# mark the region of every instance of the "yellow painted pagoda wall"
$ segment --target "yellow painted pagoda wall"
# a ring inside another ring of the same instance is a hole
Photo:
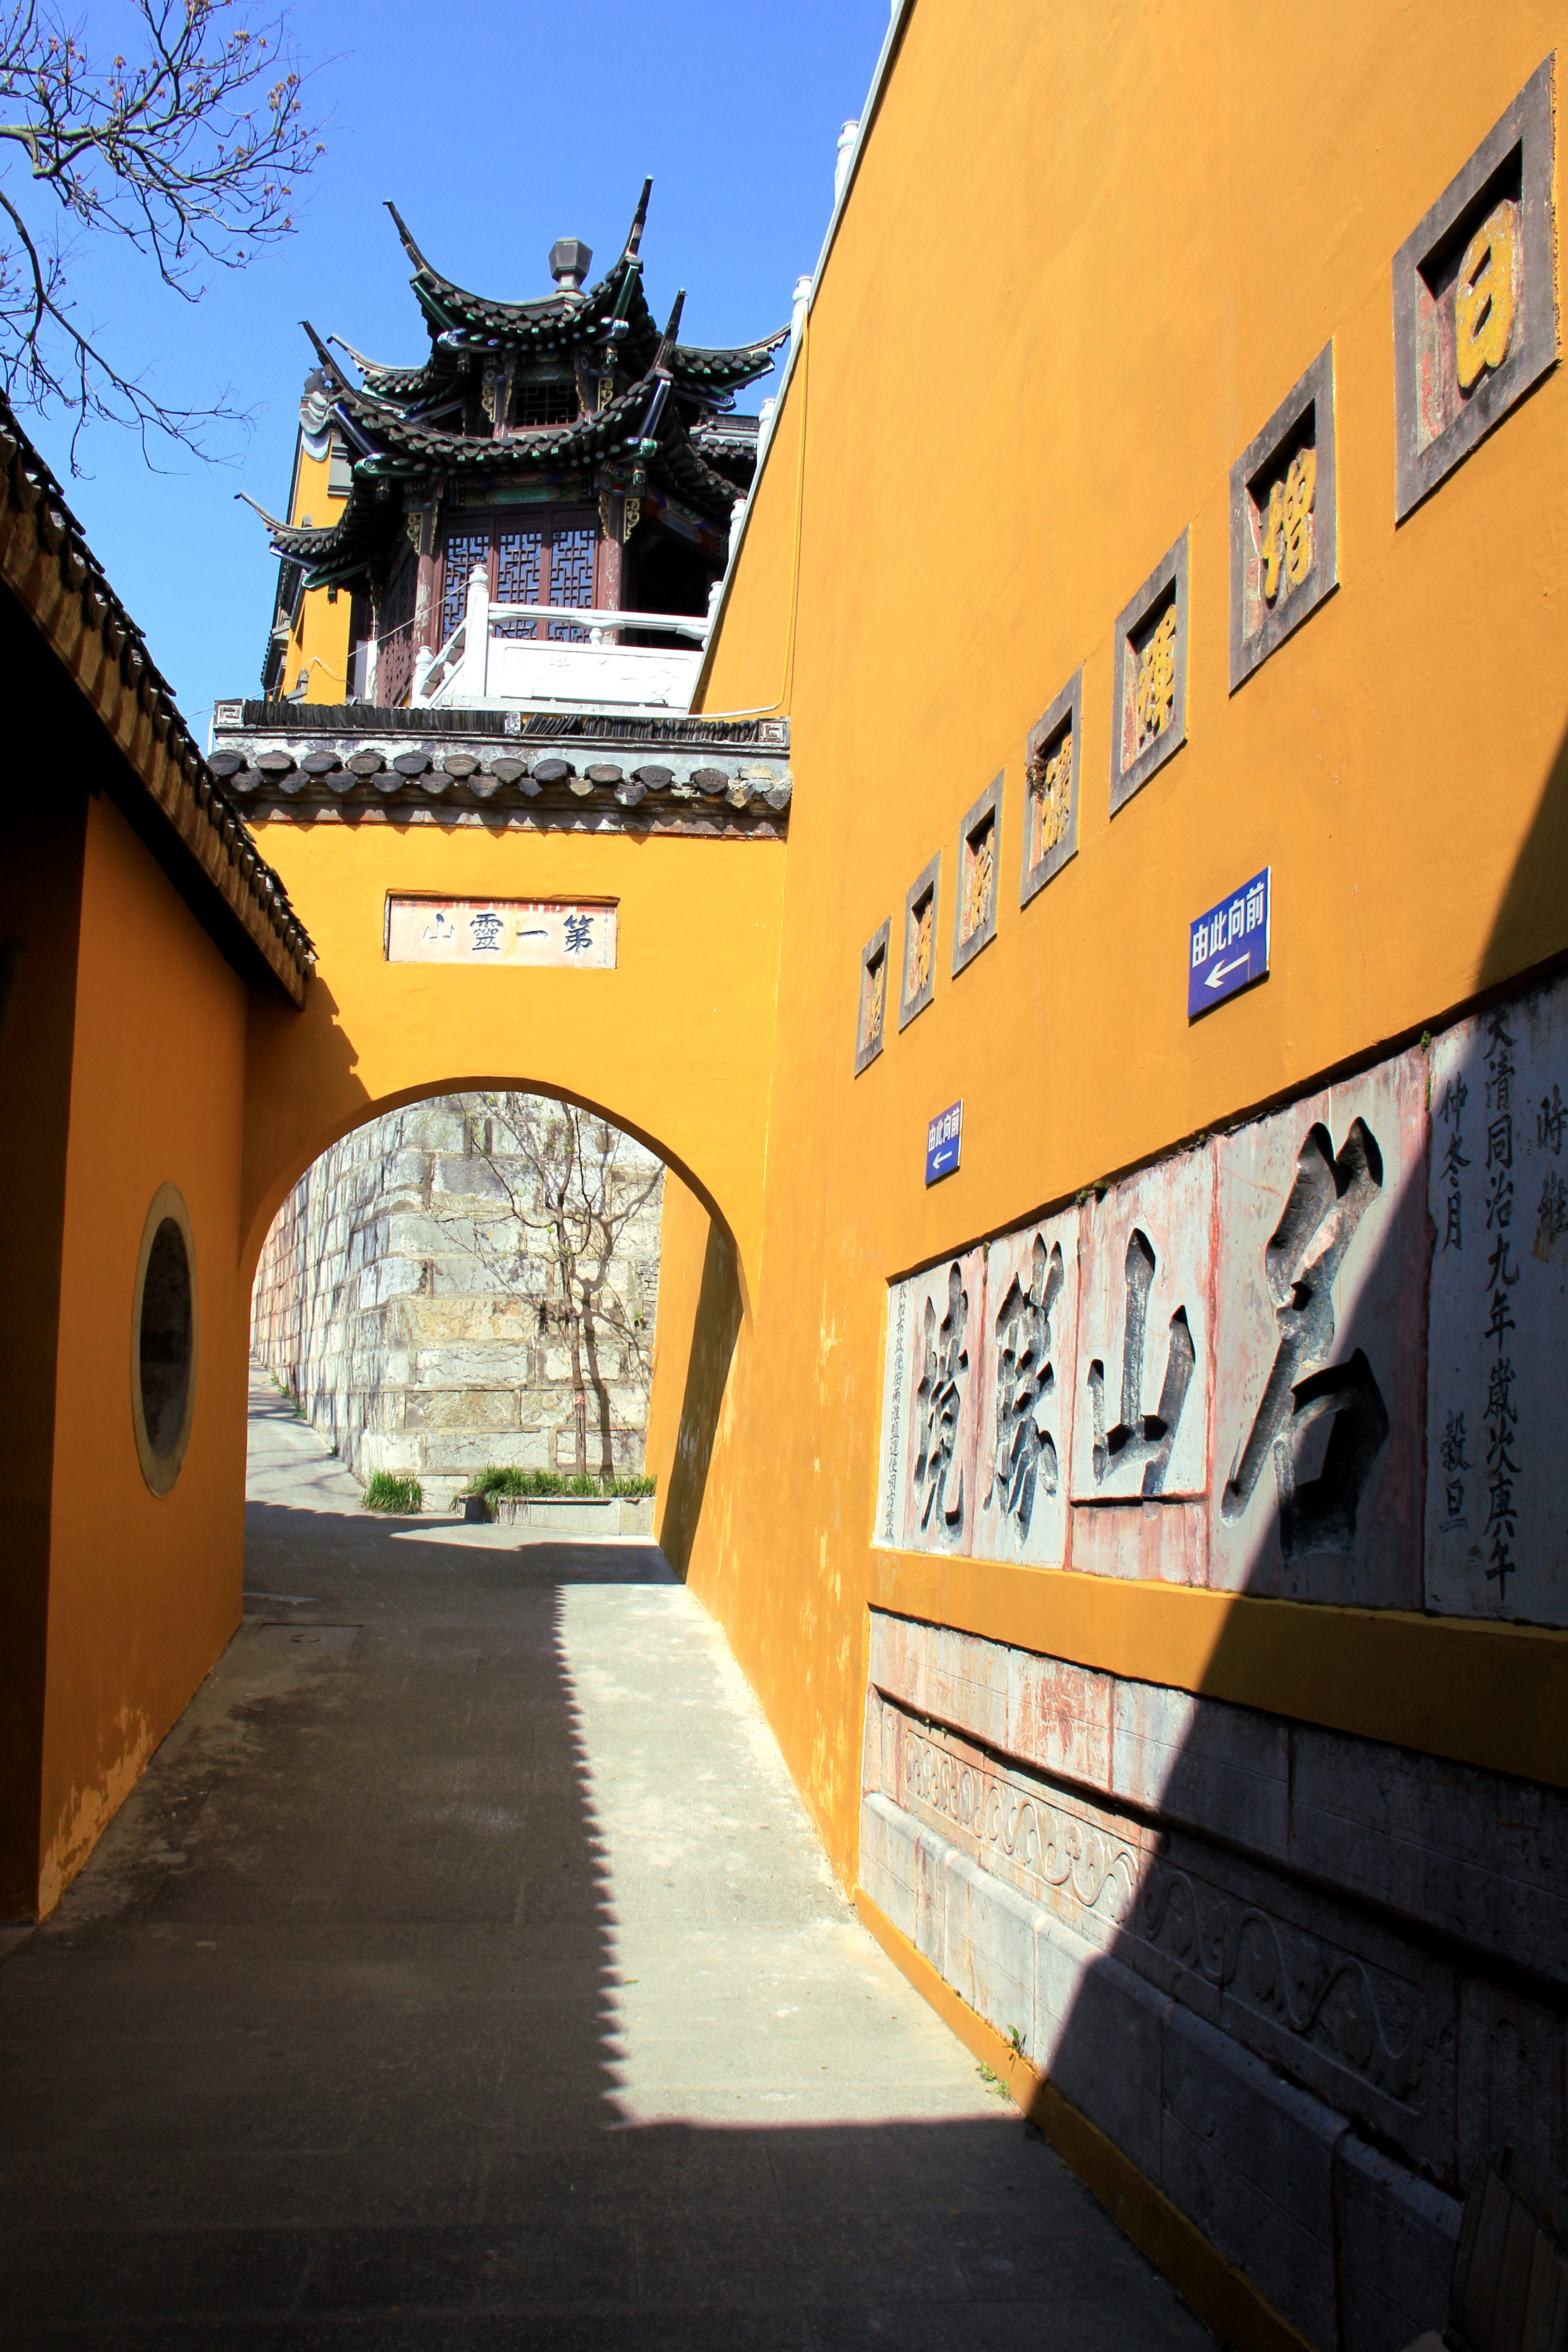
[[[302,669],[310,674],[304,700],[311,704],[334,704],[347,700],[352,600],[346,589],[333,598],[327,588],[308,591],[300,600],[299,615],[290,635],[279,688],[284,696],[293,696]],[[289,520],[298,526],[309,519],[319,528],[339,519],[345,501],[329,496],[330,458],[312,459],[301,444],[299,449]]]
[[[698,1202],[668,1188],[649,1464],[660,1472],[666,1544],[727,1631],[846,1883],[854,1883],[869,1606],[1563,1784],[1568,1637],[1555,1633],[872,1549],[887,1283],[1424,1030],[1481,992],[1568,950],[1568,373],[1554,372],[1396,529],[1391,257],[1568,28],[1563,6],[1459,0],[1443,16],[1332,0],[1308,23],[1230,1],[1184,12],[916,0],[816,297],[724,614],[704,708],[788,707],[795,776],[759,1271],[742,1318]],[[1337,379],[1340,587],[1237,694],[1227,677],[1229,466],[1331,339]],[[1114,617],[1184,530],[1191,533],[1187,744],[1112,821],[1109,808]],[[1026,732],[1083,664],[1079,855],[1026,908],[1018,905]],[[943,855],[934,1004],[854,1077],[860,948],[890,915],[895,973],[905,891],[936,850]],[[1275,871],[1275,967],[1268,983],[1188,1026],[1187,922],[1268,864]],[[1005,777],[996,940],[952,979],[952,872],[963,815],[999,771]],[[931,1191],[922,1181],[927,1118],[963,1097],[963,1171]]]

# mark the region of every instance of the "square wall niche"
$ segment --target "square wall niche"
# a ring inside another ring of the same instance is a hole
[[[1230,687],[1232,693],[1338,585],[1338,568],[1333,349],[1330,342],[1231,468],[1230,499],[1231,571],[1229,638]]]
[[[1026,751],[1024,827],[1019,905],[1026,906],[1077,852],[1079,750],[1081,736],[1082,666],[1028,733]]]
[[[958,872],[952,970],[955,977],[995,935],[1003,776],[1000,772],[967,812],[961,827],[958,849]]]
[[[1553,55],[1543,63],[1394,257],[1393,268],[1396,440],[1395,520],[1402,521],[1552,367],[1558,357],[1558,314],[1552,193],[1554,162]]]
[[[884,1045],[890,919],[887,918],[863,949],[860,962],[854,1073],[858,1077],[880,1054]]]
[[[931,1001],[934,989],[936,934],[939,905],[941,854],[940,850],[923,869],[907,893],[904,924],[899,1024],[900,1033]]]
[[[1113,816],[1185,742],[1188,639],[1188,534],[1186,530],[1119,615],[1115,630],[1114,694],[1111,734],[1110,810]]]

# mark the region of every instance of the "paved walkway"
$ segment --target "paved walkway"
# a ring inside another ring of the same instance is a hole
[[[266,1385],[253,1392],[246,1622],[52,1919],[0,1966],[0,2336],[9,2346],[279,2347],[1074,2347],[1206,2352],[1205,2333],[909,1989],[856,1920],[826,1867],[762,1717],[716,1629],[649,1544],[522,1544],[509,1531],[368,1518],[353,1483]]]

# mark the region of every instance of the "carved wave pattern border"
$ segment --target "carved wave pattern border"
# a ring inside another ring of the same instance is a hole
[[[1092,1944],[1119,1957],[1144,1979],[1173,1990],[1172,1969],[1197,1980],[1222,2004],[1232,2027],[1249,2020],[1264,2031],[1244,2038],[1268,2063],[1288,2063],[1291,2044],[1407,2112],[1424,2112],[1436,2035],[1421,2031],[1419,1988],[1392,1979],[1384,1999],[1364,1960],[1327,1938],[1272,1916],[1257,1903],[1163,1857],[1163,1835],[1133,1823],[1120,1836],[1078,1801],[963,1743],[950,1747],[939,1727],[920,1723],[884,1699],[884,1780],[908,1811],[946,1835],[956,1830],[973,1859]],[[1389,2021],[1394,2008],[1405,2012],[1397,2031]]]

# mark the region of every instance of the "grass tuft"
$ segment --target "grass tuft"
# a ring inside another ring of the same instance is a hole
[[[637,1499],[654,1495],[657,1480],[648,1475],[603,1477],[585,1473],[564,1474],[550,1470],[489,1465],[472,1481],[466,1493],[484,1495],[492,1504],[500,1496],[547,1499],[567,1497]]]
[[[366,1486],[362,1507],[370,1510],[403,1514],[415,1514],[422,1511],[423,1504],[422,1486],[417,1478],[380,1470],[373,1474]]]

